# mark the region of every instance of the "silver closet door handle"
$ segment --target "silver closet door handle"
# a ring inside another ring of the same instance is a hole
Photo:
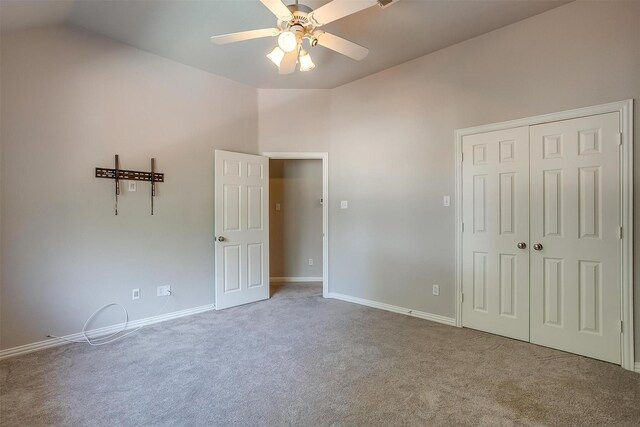
[[[225,238],[223,236],[219,236],[215,239],[219,242],[221,242],[225,241]]]
[[[527,245],[525,242],[519,242],[517,245],[518,248],[521,249],[526,249]]]
[[[537,251],[539,251],[543,249],[543,245],[539,243],[537,243],[533,245],[533,249]]]

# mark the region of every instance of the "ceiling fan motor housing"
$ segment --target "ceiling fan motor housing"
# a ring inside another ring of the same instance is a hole
[[[389,6],[396,1],[399,1],[397,0],[378,0],[378,3],[380,7],[385,8]]]
[[[299,41],[306,37],[310,40],[311,46],[316,46],[318,42],[316,37],[311,36],[315,27],[308,16],[312,11],[311,7],[301,4],[291,4],[286,7],[291,11],[293,18],[288,21],[278,19],[277,27],[282,31],[290,31],[294,33]]]
[[[299,4],[293,4],[286,7],[292,12],[293,18],[288,21],[278,20],[278,27],[285,30],[287,26],[298,25],[305,27],[312,27],[312,24],[308,18],[308,14],[312,12],[311,8],[305,5]]]

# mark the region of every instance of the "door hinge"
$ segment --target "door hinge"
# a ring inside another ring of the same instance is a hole
[[[463,304],[464,300],[464,293],[461,293],[461,301]]]
[[[619,227],[619,239],[622,239],[623,237],[623,228],[621,227]]]
[[[465,154],[461,153],[461,160],[459,161],[463,162],[464,160],[464,155]]]
[[[464,223],[461,223],[461,231],[464,232]]]
[[[623,333],[623,322],[621,319],[619,322],[619,332],[622,333]]]
[[[618,132],[617,135],[617,141],[619,146],[623,145],[622,144],[622,132]]]

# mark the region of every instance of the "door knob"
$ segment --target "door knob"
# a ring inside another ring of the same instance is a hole
[[[537,251],[539,251],[543,249],[543,245],[539,243],[537,243],[533,245],[533,249]]]
[[[521,249],[526,249],[527,245],[525,242],[519,242],[517,245],[518,248]]]
[[[225,238],[223,236],[219,236],[215,239],[219,242],[221,242],[225,241]]]

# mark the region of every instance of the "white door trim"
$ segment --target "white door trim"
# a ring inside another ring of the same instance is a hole
[[[531,117],[455,130],[455,151],[456,155],[455,168],[455,214],[456,218],[455,235],[455,270],[456,297],[455,312],[456,326],[462,327],[462,179],[462,137],[469,135],[524,126],[528,126],[613,112],[620,112],[621,146],[621,211],[622,217],[621,270],[621,301],[622,325],[621,342],[622,368],[634,371],[633,262],[633,98],[622,101],[565,111]]]
[[[329,255],[328,251],[329,245],[329,233],[328,220],[329,212],[328,208],[329,204],[328,167],[328,152],[263,152],[262,155],[273,159],[295,160],[300,159],[316,159],[322,161],[322,179],[323,193],[322,197],[323,221],[323,275],[322,279],[323,285],[323,298],[329,298]]]

